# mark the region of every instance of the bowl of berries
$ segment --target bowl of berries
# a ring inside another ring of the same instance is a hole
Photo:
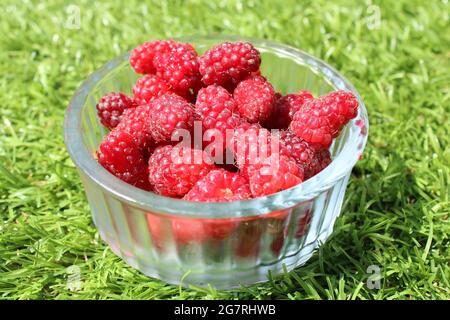
[[[322,61],[296,48],[264,40],[225,36],[206,36],[148,41],[129,52],[112,60],[91,75],[80,87],[71,100],[65,115],[65,142],[69,153],[79,172],[98,232],[115,254],[146,275],[174,284],[205,286],[211,285],[220,289],[266,281],[268,273],[277,274],[304,264],[332,232],[334,223],[340,212],[351,171],[363,152],[368,135],[368,117],[363,101],[353,86],[335,70]]]

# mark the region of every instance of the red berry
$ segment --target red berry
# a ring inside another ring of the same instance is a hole
[[[169,85],[163,80],[157,76],[153,75],[145,75],[138,79],[132,90],[136,100],[139,104],[143,104],[147,103],[169,91],[170,89]]]
[[[170,141],[173,134],[179,129],[192,130],[194,119],[194,109],[192,105],[179,96],[173,93],[167,93],[150,102],[150,111],[151,133],[156,142]]]
[[[101,122],[104,126],[111,130],[116,127],[119,123],[122,117],[123,112],[127,109],[131,108],[135,108],[137,105],[136,101],[122,93],[116,93],[112,92],[105,95],[101,98],[96,106],[97,111]]]
[[[275,153],[289,156],[289,152],[276,136],[272,135],[267,129],[263,128],[258,124],[249,124],[244,122],[236,128],[229,142],[229,147],[235,158],[237,166],[245,173],[245,169],[251,164],[256,164]]]
[[[143,189],[150,190],[147,176],[147,167],[144,158],[133,140],[133,137],[124,131],[116,130],[112,130],[101,143],[97,152],[98,162],[106,169],[120,179],[130,184]]]
[[[230,236],[230,234],[234,231],[238,224],[238,222],[233,219],[202,219],[204,226],[204,230],[207,238],[215,240],[222,240]]]
[[[219,240],[224,238],[230,234],[233,231],[235,223],[225,219],[218,220],[214,219],[182,218],[171,217],[166,221],[170,221],[171,229],[174,239],[178,244],[183,245],[192,242],[203,242],[210,239],[215,239]],[[164,230],[164,219],[152,214],[147,214],[147,222],[153,243],[158,250],[163,250],[164,243],[168,241],[169,234],[169,230]]]
[[[268,121],[267,122],[267,126],[272,129],[287,129],[295,113],[299,110],[309,101],[313,98],[312,94],[308,91],[300,91],[300,92],[296,94],[289,94],[285,96],[278,95],[278,96],[274,105],[274,109]]]
[[[157,193],[165,196],[180,197],[184,196],[195,184],[199,180],[208,174],[214,167],[211,160],[202,150],[192,149],[167,145],[156,148],[154,152],[150,157],[149,162],[149,181]]]
[[[233,96],[237,104],[240,115],[250,123],[264,123],[270,116],[272,112],[275,100],[275,92],[271,84],[262,77],[260,76],[255,76],[242,81],[239,83],[234,91]]]
[[[325,168],[331,163],[331,156],[329,150],[325,148],[320,148],[316,150],[315,150],[312,158],[311,161],[304,166],[305,176],[305,180],[317,174]]]
[[[359,103],[356,97],[351,92],[339,91],[334,91],[318,99],[313,100],[308,104],[309,108],[320,110],[321,114],[325,115],[328,119],[329,123],[332,127],[333,131],[333,138],[337,137],[342,128],[352,119],[356,117]]]
[[[136,73],[147,74],[152,74],[156,72],[156,69],[154,65],[154,60],[155,56],[166,53],[181,47],[182,48],[192,47],[190,44],[179,43],[172,40],[156,40],[154,41],[147,42],[137,47],[131,52],[130,59],[130,64]]]
[[[154,141],[151,134],[150,118],[150,114],[151,106],[147,105],[143,105],[135,108],[126,110],[119,125],[116,128],[116,130],[125,132],[132,136],[134,142],[145,158],[154,147]]]
[[[215,46],[204,53],[199,59],[200,68],[199,69],[202,76],[203,83],[207,85],[216,84],[221,85],[228,89],[233,88],[242,80],[247,77],[250,73],[258,70],[261,62],[260,55],[258,51],[250,43],[242,42],[226,42]]]
[[[188,218],[174,218],[172,222],[172,226],[175,240],[180,244],[184,244],[192,242],[204,242],[210,240],[222,240],[228,237],[236,227],[236,222],[231,219],[210,219]]]
[[[289,131],[280,131],[277,135],[289,151],[291,156],[296,160],[297,164],[301,166],[304,170],[304,180],[308,179],[323,170],[331,161],[331,156],[329,150],[325,148],[316,148]]]
[[[207,240],[207,234],[205,231],[206,227],[204,219],[190,218],[181,218],[171,217],[167,219],[162,218],[154,214],[146,214],[148,227],[151,235],[152,242],[156,249],[160,251],[164,251],[164,244],[169,242],[170,232],[171,231],[176,242],[182,245],[191,242],[202,242]],[[166,225],[163,224],[167,221]]]
[[[241,200],[249,199],[251,195],[247,179],[238,173],[229,172],[223,169],[217,169],[209,172],[206,176],[199,180],[189,192],[184,196],[184,200],[204,202],[221,202]]]
[[[336,91],[310,101],[300,110],[296,112],[290,125],[290,130],[303,139],[312,144],[322,146],[327,148],[331,145],[332,139],[336,137],[346,123],[357,115],[358,102],[355,96],[351,92]]]
[[[303,167],[310,163],[313,158],[315,150],[312,146],[305,141],[298,137],[293,133],[289,131],[283,131],[278,131],[277,135],[282,143],[286,146],[291,156],[291,157],[295,159],[297,163]]]
[[[165,219],[154,214],[148,213],[146,216],[149,230],[152,240],[154,246],[160,251],[164,249],[164,243],[168,241],[169,234],[169,230],[164,228],[164,221],[170,222],[167,227],[171,225],[174,238],[178,244],[183,245],[192,242],[203,242],[209,240],[222,240],[229,236],[233,231],[238,223],[231,219],[210,219],[188,218],[182,218],[172,217]]]
[[[200,219],[192,218],[173,218],[172,223],[172,228],[175,240],[177,242],[180,244],[185,244],[191,242],[204,242],[207,238],[206,234],[204,229],[205,229],[204,223],[201,222]]]
[[[220,86],[215,85],[211,85],[199,91],[195,105],[196,114],[202,122],[204,137],[213,136],[217,139],[216,135],[219,135],[223,142],[223,151],[225,151],[227,130],[235,129],[243,120],[238,115],[234,113],[236,109],[236,104],[231,94],[227,90]]]
[[[228,118],[236,109],[236,104],[231,94],[227,90],[220,86],[214,85],[210,85],[209,87],[203,88],[199,91],[195,105],[196,111],[202,121],[206,120],[209,124],[205,124],[206,128],[216,128],[218,127],[216,119],[220,119],[224,117]],[[214,121],[214,124],[209,122]]]
[[[295,113],[292,121],[289,126],[289,130],[291,131],[299,137],[314,146],[323,147],[328,148],[331,144],[334,131],[328,120],[327,116],[317,109],[308,108],[308,106]]]
[[[303,169],[298,165],[294,159],[284,155],[273,153],[271,156],[258,163],[249,165],[246,169],[246,172],[249,178],[250,188],[253,196],[257,197],[269,195],[292,187],[302,182],[304,176]]]
[[[176,49],[157,56],[155,57],[154,62],[157,71],[157,75],[166,81],[170,86],[172,91],[190,100],[194,97],[197,92],[202,86],[197,53],[190,45],[189,47],[180,47]]]

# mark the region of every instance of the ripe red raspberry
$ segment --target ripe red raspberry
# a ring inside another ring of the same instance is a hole
[[[136,100],[139,104],[143,104],[147,103],[169,91],[170,89],[169,85],[163,80],[157,76],[153,75],[145,75],[138,79],[132,90]]]
[[[207,235],[205,231],[205,224],[200,219],[192,218],[174,218],[172,221],[172,231],[176,242],[183,245],[184,244],[195,242],[199,242],[201,243],[207,240]]]
[[[232,114],[236,109],[236,104],[231,94],[227,90],[220,86],[214,85],[209,86],[201,89],[198,93],[197,99],[195,105],[196,110],[198,114],[202,120],[211,119],[211,121],[214,119],[220,118],[223,113],[226,113],[226,115]],[[207,125],[208,128],[211,127]],[[213,125],[212,127],[217,127]]]
[[[179,43],[172,40],[157,40],[153,41],[147,42],[137,47],[131,52],[130,59],[130,64],[136,73],[145,74],[152,74],[156,72],[156,69],[154,65],[154,57],[164,53],[169,52],[178,48],[192,48],[190,44]]]
[[[137,105],[136,101],[122,93],[116,93],[112,92],[105,95],[101,98],[96,106],[97,112],[101,122],[104,126],[111,130],[116,127],[119,123],[122,117],[123,112],[127,109],[131,108],[135,108]]]
[[[328,148],[331,144],[334,132],[332,127],[329,122],[326,114],[322,113],[320,109],[308,108],[309,104],[306,107],[296,112],[289,126],[289,130],[291,131],[299,137],[309,143],[314,147],[323,147]]]
[[[117,131],[122,131],[128,133],[132,137],[134,142],[145,158],[152,150],[154,146],[154,141],[151,134],[150,115],[151,106],[147,105],[143,105],[135,108],[126,110],[123,115],[122,120],[116,128]]]
[[[246,167],[252,164],[256,164],[275,153],[289,156],[289,152],[276,136],[272,135],[267,129],[263,128],[258,124],[250,124],[244,122],[236,128],[232,136],[228,146],[235,158],[236,164],[241,170],[245,174]]]
[[[203,83],[207,85],[216,84],[223,86],[228,89],[232,89],[242,80],[247,77],[250,73],[258,70],[261,62],[260,55],[257,49],[254,48],[250,43],[242,42],[226,42],[215,46],[204,53],[199,59],[200,68],[199,69],[202,76]]]
[[[294,116],[296,123],[291,123],[290,129],[300,137],[311,143],[321,145],[327,148],[331,143],[331,139],[336,138],[346,123],[357,115],[358,102],[355,96],[351,92],[336,91],[310,101],[299,111]]]
[[[172,222],[172,226],[175,240],[180,244],[184,244],[192,242],[199,242],[201,243],[210,240],[222,240],[228,237],[234,230],[237,224],[233,219],[210,219],[188,218],[174,218]]]
[[[278,95],[278,96],[274,105],[274,109],[268,121],[267,122],[267,126],[272,129],[287,129],[295,113],[299,110],[309,101],[313,99],[312,94],[308,91],[305,90],[295,94],[288,94],[285,96]]]
[[[229,236],[236,226],[236,222],[231,219],[210,219],[188,218],[180,218],[172,217],[168,219],[163,218],[154,214],[148,213],[146,216],[149,230],[153,244],[157,250],[162,251],[165,249],[164,244],[169,242],[167,242],[170,235],[165,228],[164,224],[171,221],[172,231],[175,240],[178,244],[183,245],[192,242],[203,242],[209,240],[222,240]]]
[[[304,171],[304,180],[308,179],[323,170],[331,161],[331,156],[329,150],[325,148],[316,148],[289,131],[278,131],[278,136],[283,144],[284,144],[289,151],[291,156],[296,160],[297,164],[303,167]]]
[[[271,156],[258,163],[249,165],[246,169],[246,172],[249,178],[250,188],[253,196],[257,197],[269,195],[292,187],[302,182],[304,177],[303,168],[299,166],[293,158],[275,153],[274,152]]]
[[[325,168],[331,163],[331,156],[329,150],[325,148],[320,148],[316,150],[315,150],[312,158],[311,161],[304,166],[305,176],[305,180],[317,174]]]
[[[193,106],[181,97],[173,93],[167,93],[150,102],[150,112],[151,134],[156,142],[171,141],[172,134],[173,134],[180,129],[192,130],[194,119],[194,110]]]
[[[312,161],[315,151],[313,147],[305,141],[298,137],[293,133],[286,130],[278,131],[277,135],[281,142],[285,145],[289,152],[292,158],[294,158],[297,163],[303,167],[307,165]]]
[[[240,115],[250,123],[264,123],[270,116],[272,112],[276,96],[275,97],[275,92],[271,84],[264,78],[260,76],[256,76],[242,81],[239,83],[234,91],[233,96],[237,104]]]
[[[206,202],[221,202],[243,200],[251,198],[251,193],[247,179],[238,173],[229,172],[223,169],[217,169],[209,172],[206,176],[199,180],[189,192],[184,196],[183,200]]]
[[[150,188],[147,177],[147,167],[144,158],[134,142],[132,136],[125,132],[118,130],[112,130],[101,143],[97,152],[98,162],[106,169],[120,179],[132,185],[146,190],[150,190]]]
[[[180,197],[184,196],[194,185],[197,181],[205,176],[214,168],[211,159],[201,150],[179,147],[175,147],[167,145],[156,148],[149,160],[149,181],[157,193],[165,196]]]
[[[336,91],[328,94],[323,97],[324,98],[317,101],[312,101],[310,105],[311,108],[316,108],[321,109],[324,114],[326,114],[329,121],[333,128],[334,132],[333,137],[337,137],[344,126],[352,119],[356,117],[358,110],[359,104],[357,98],[350,92],[340,91]]]
[[[167,82],[170,86],[172,91],[182,96],[191,101],[202,85],[201,80],[201,76],[199,72],[198,56],[193,47],[180,47],[176,49],[156,56],[154,62],[157,72],[156,74]]]
[[[226,145],[226,136],[227,130],[235,129],[243,120],[238,115],[233,113],[236,109],[236,104],[231,94],[221,86],[212,85],[201,89],[198,93],[195,105],[196,114],[202,122],[204,137],[211,135],[212,136],[220,135],[223,142],[224,150]]]

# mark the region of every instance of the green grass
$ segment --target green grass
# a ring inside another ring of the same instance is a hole
[[[450,185],[450,74],[449,70],[450,46],[449,4],[445,1],[373,1],[377,7],[368,7],[369,1],[274,1],[193,1],[188,4],[178,0],[164,4],[127,0],[127,8],[117,2],[65,1],[7,1],[0,5],[0,122],[0,299],[124,298],[161,299],[249,298],[254,299],[450,299],[449,237]],[[367,105],[371,124],[369,141],[364,156],[353,171],[341,216],[331,237],[305,266],[265,283],[228,292],[181,288],[150,279],[125,264],[101,241],[92,222],[82,186],[76,171],[64,147],[62,127],[64,111],[73,92],[85,77],[110,59],[147,39],[210,33],[235,34],[265,38],[293,45],[323,59],[341,71],[359,90]],[[77,265],[81,271],[82,289],[74,293],[67,289],[67,267]],[[366,287],[369,265],[379,265],[382,275],[380,290]],[[69,19],[67,7],[70,3],[80,7],[80,29],[64,28]],[[378,27],[372,23],[378,7],[382,16]]]

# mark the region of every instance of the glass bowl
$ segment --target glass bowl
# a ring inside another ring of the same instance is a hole
[[[317,175],[297,186],[269,196],[243,201],[224,203],[207,203],[191,202],[164,197],[138,189],[121,181],[98,164],[94,156],[99,143],[107,132],[97,117],[95,105],[103,94],[113,91],[131,92],[131,88],[138,77],[128,64],[129,52],[114,59],[92,74],[81,86],[70,101],[65,117],[65,142],[70,155],[78,170],[83,183],[94,221],[100,235],[113,251],[130,265],[147,275],[174,284],[205,286],[211,285],[220,290],[265,281],[269,272],[276,274],[303,264],[310,258],[316,248],[330,236],[336,219],[340,213],[347,184],[353,167],[359,158],[366,144],[368,129],[368,118],[364,104],[355,88],[335,70],[322,61],[296,48],[264,40],[229,36],[200,36],[180,38],[175,40],[192,43],[200,54],[215,44],[226,41],[249,41],[260,50],[262,57],[261,70],[279,92],[285,93],[308,89],[316,96],[338,89],[354,92],[359,101],[359,115],[349,123],[331,147],[333,162]],[[213,231],[214,236],[205,237],[205,230]]]

